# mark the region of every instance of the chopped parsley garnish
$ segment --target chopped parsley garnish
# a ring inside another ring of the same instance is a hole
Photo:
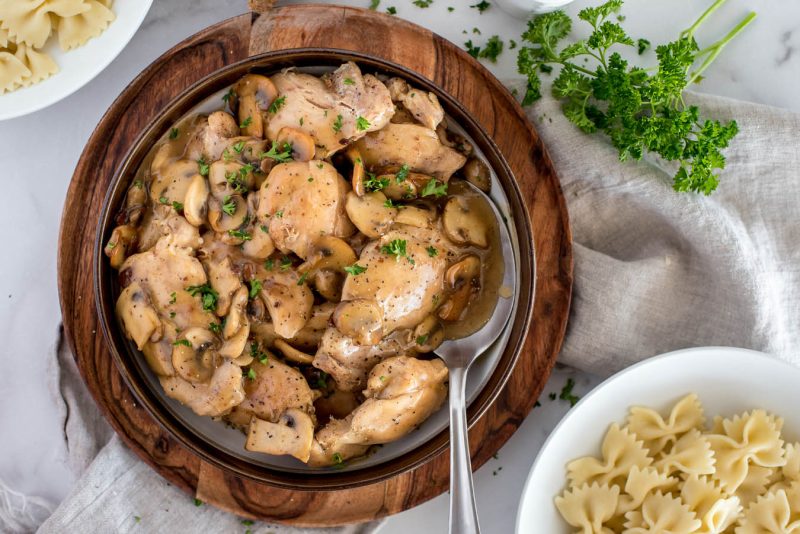
[[[342,82],[346,85],[354,85],[355,83],[353,79],[349,78],[345,78]]]
[[[516,48],[517,47],[517,43],[515,40],[511,39],[509,41],[509,49],[512,50]]]
[[[304,117],[300,117],[299,121],[299,125],[302,126],[304,125]]]
[[[257,377],[255,370],[253,368],[249,368],[247,374],[248,379],[253,380],[255,380]]]
[[[325,372],[324,371],[320,371],[318,377],[317,376],[316,386],[320,389],[327,389],[328,386],[327,381],[329,375]]]
[[[201,156],[201,158],[197,160],[200,175],[206,177],[209,175],[209,170],[210,166]]]
[[[299,278],[297,282],[297,285],[300,286],[304,285],[308,276],[308,272],[304,272]]]
[[[397,183],[402,183],[407,179],[410,169],[407,164],[403,164],[395,175],[395,179]]]
[[[216,307],[217,300],[219,295],[212,287],[207,284],[190,286],[185,289],[192,297],[199,295],[201,299],[203,309],[207,311],[213,311]]]
[[[231,99],[235,96],[235,92],[231,87],[226,94],[221,97],[224,102],[229,104]]]
[[[109,242],[106,246],[106,247],[108,250],[112,250],[116,247],[116,243],[112,242]]]
[[[171,205],[176,211],[180,211],[183,210],[184,206],[182,203],[176,201],[172,201]]]
[[[180,345],[184,346],[191,347],[191,343],[188,340],[184,339],[180,339],[173,342],[174,347],[175,346],[179,346]]]
[[[171,298],[170,299],[169,304],[175,304],[177,299],[177,295],[176,292],[172,292],[170,295]]]
[[[274,267],[274,261],[272,258],[268,258],[264,263],[265,269],[272,271]]]
[[[222,323],[212,322],[210,323],[209,324],[209,328],[212,332],[216,333],[220,333],[222,330]]]
[[[491,7],[491,5],[488,1],[484,0],[482,0],[482,1],[469,7],[476,9],[481,13],[482,13]]]
[[[310,183],[314,181],[314,180],[313,176],[309,176],[307,180]]]
[[[177,314],[175,313],[177,312],[172,311],[169,313],[169,317],[171,318],[175,318]]]
[[[475,27],[472,29],[472,33],[477,35],[481,35],[481,32],[479,28]]]
[[[366,131],[370,126],[370,122],[362,116],[358,116],[356,120],[356,126],[357,130],[362,131]]]
[[[468,54],[474,58],[478,59],[481,52],[480,46],[474,45],[471,40],[467,40],[464,44],[466,50]]]
[[[136,523],[139,523],[141,521],[141,517],[139,516],[134,516],[133,518]]]
[[[279,109],[285,105],[286,96],[282,96],[277,98],[272,102],[268,108],[268,112],[272,114],[277,113]]]
[[[177,138],[179,135],[179,129],[177,128],[173,128],[170,130],[169,139],[173,140]]]
[[[434,178],[428,181],[421,193],[422,197],[433,196],[439,197],[447,195],[448,185],[445,183],[440,182]]]
[[[332,126],[334,133],[338,133],[340,132],[343,125],[343,116],[340,114],[338,114],[337,117]]]
[[[367,268],[359,265],[356,263],[349,266],[344,267],[345,272],[351,275],[355,276],[361,274],[367,270]]]
[[[387,198],[384,203],[384,207],[388,208],[392,208],[399,209],[405,207],[400,205],[395,204],[393,200],[388,198]]]
[[[203,505],[205,503],[199,499],[195,498],[194,501],[194,505],[198,507]]]
[[[435,247],[431,246],[430,246],[426,249],[429,256],[430,257],[434,257],[438,256],[439,252]]]
[[[223,200],[222,211],[230,216],[234,215],[237,209],[236,203],[232,200],[230,196],[225,196]]]
[[[254,521],[246,519],[242,520],[241,519],[241,524],[245,526],[250,526],[254,525]]]
[[[246,232],[236,229],[232,230],[228,230],[228,234],[233,237],[237,239],[240,239],[244,241],[248,241],[252,239],[252,236]]]
[[[397,9],[395,8],[397,7],[391,6],[386,9],[387,13],[391,15],[396,15],[397,13]]]
[[[292,265],[292,260],[287,256],[283,256],[281,260],[280,269],[281,271],[285,271],[289,269]]]
[[[576,405],[580,398],[572,393],[575,383],[572,378],[568,378],[566,383],[563,387],[560,393],[559,397],[561,400],[565,400],[569,402],[571,407]]]
[[[256,342],[251,342],[250,349],[250,354],[253,358],[258,360],[262,365],[266,365],[269,360],[269,354],[260,350],[260,348]]]
[[[241,129],[247,128],[252,122],[252,116],[249,116],[241,122],[239,126],[240,126]]]
[[[138,188],[141,189],[144,187],[144,183],[143,182],[141,179],[138,179],[133,182],[133,186]]]
[[[426,8],[430,6],[433,2],[433,0],[414,0],[412,3],[416,6],[422,8]]]
[[[164,196],[162,196],[158,199],[160,204],[168,205],[170,202],[168,198]]]
[[[247,191],[247,187],[243,182],[243,176],[241,177],[241,172],[229,171],[225,173],[225,178],[229,185],[237,192],[243,192]]]
[[[383,177],[384,176],[378,177],[372,173],[367,172],[367,177],[364,181],[364,186],[367,191],[379,191],[387,187],[390,182],[389,178]]]
[[[268,227],[265,225],[260,225],[259,227],[261,231],[265,233],[269,233]]]
[[[334,462],[335,466],[343,466],[344,462],[342,455],[338,452],[335,452],[332,456],[332,461]]]
[[[480,58],[484,58],[489,60],[493,63],[496,63],[498,56],[503,52],[504,42],[499,37],[498,35],[493,35],[487,42],[479,55]]]
[[[252,299],[256,297],[263,287],[262,282],[256,279],[254,279],[249,281],[249,287],[250,285],[249,294],[249,298]]]
[[[244,141],[240,141],[236,143],[235,143],[232,148],[237,153],[241,154],[243,150],[245,145]]]
[[[419,345],[424,345],[427,341],[429,337],[427,334],[426,335],[418,336],[416,339],[416,343]]]
[[[277,142],[273,141],[270,150],[266,152],[262,152],[259,156],[261,159],[265,158],[269,158],[280,163],[284,163],[292,159],[292,145],[288,143],[284,143],[280,148]]]
[[[400,239],[395,239],[387,245],[383,245],[380,250],[385,254],[390,255],[395,255],[397,262],[402,257],[407,257],[407,250],[406,252],[407,241]]]
[[[282,218],[284,213],[284,211],[283,210],[279,210],[275,212],[274,216],[277,218]]]
[[[448,6],[447,9],[448,12],[452,12],[456,9],[452,6]]]
[[[637,47],[638,55],[641,55],[648,50],[651,46],[651,45],[650,41],[646,39],[641,38],[637,40]]]

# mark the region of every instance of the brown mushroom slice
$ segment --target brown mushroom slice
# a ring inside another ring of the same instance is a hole
[[[398,181],[396,172],[395,174],[383,174],[378,176],[378,180],[388,180],[388,185],[381,190],[387,198],[394,200],[406,200],[418,197],[418,188],[416,184],[407,177],[401,181]]]
[[[381,341],[383,333],[382,309],[374,300],[362,299],[355,299],[349,301],[341,302],[336,308],[332,317],[333,322],[337,329],[345,335],[354,339],[357,344],[364,346],[377,344]]]
[[[118,270],[124,262],[132,245],[136,241],[137,235],[136,228],[128,224],[115,227],[103,251],[109,259],[111,267]]]
[[[315,144],[314,140],[311,136],[299,129],[293,127],[285,126],[279,131],[277,137],[277,142],[279,146],[285,146],[286,143],[292,147],[292,159],[303,162],[313,160],[315,153]]]
[[[216,349],[217,338],[212,332],[204,328],[193,327],[184,331],[181,336],[174,344],[172,355],[172,364],[178,376],[192,383],[206,383],[210,381],[220,359]]]
[[[276,339],[274,343],[275,348],[281,351],[285,358],[296,363],[310,365],[313,361],[314,357],[303,352],[291,346],[285,341],[281,339]]]
[[[265,76],[256,74],[247,74],[233,88],[236,96],[237,114],[243,133],[250,136],[263,137],[265,129],[264,114],[278,95],[278,91],[273,82]]]
[[[356,195],[360,197],[364,195],[366,191],[364,186],[365,170],[363,160],[359,151],[350,145],[345,154],[351,162],[353,166],[353,170],[351,180],[351,186]]]
[[[476,256],[470,255],[448,268],[446,275],[446,281],[453,291],[450,297],[439,309],[438,314],[443,320],[450,321],[460,320],[469,303],[472,294],[479,290],[481,267],[480,259]]]
[[[319,294],[328,301],[332,303],[341,301],[342,289],[345,278],[342,272],[330,270],[318,270],[315,274],[312,280],[314,287]]]
[[[315,240],[309,252],[306,262],[299,266],[298,270],[302,273],[309,273],[309,276],[313,276],[318,272],[322,270],[330,270],[340,272],[344,272],[344,268],[357,262],[357,257],[351,246],[342,239],[331,235],[325,235]]]
[[[146,343],[150,341],[154,342],[159,340],[163,334],[163,327],[158,314],[149,297],[139,283],[134,281],[122,290],[116,304],[116,313],[121,322],[126,335],[136,343],[137,347],[141,350]]]
[[[142,215],[145,210],[147,201],[147,194],[143,180],[136,180],[129,188],[126,195],[126,222],[135,225],[140,221]]]
[[[473,245],[483,248],[488,247],[488,231],[487,222],[482,220],[480,211],[470,206],[470,200],[461,195],[450,198],[445,206],[442,218],[443,226],[446,236],[456,243]]]
[[[212,195],[221,200],[225,197],[228,197],[247,192],[243,190],[248,187],[253,181],[252,170],[238,162],[234,161],[226,161],[220,160],[212,163],[209,167],[208,181]]]
[[[436,217],[435,213],[430,210],[414,206],[403,206],[403,208],[399,210],[394,223],[403,224],[420,228],[430,228]]]
[[[350,220],[362,233],[371,238],[378,238],[391,226],[397,215],[398,210],[386,206],[386,196],[380,191],[367,193],[360,197],[351,191],[346,196],[345,209]]]
[[[198,164],[194,161],[183,159],[164,164],[159,172],[155,174],[150,186],[150,198],[155,206],[163,205],[172,211],[172,202],[182,202],[191,183],[193,178],[198,173]]]
[[[249,293],[247,288],[243,286],[237,290],[232,299],[229,314],[228,312],[222,332],[225,342],[219,351],[222,356],[233,359],[239,357],[243,352],[246,345],[250,330],[250,324],[247,315],[247,308]]]
[[[225,197],[221,200],[213,196],[209,198],[208,205],[208,223],[216,232],[225,233],[243,226],[248,216],[248,212],[246,202],[241,195],[232,195],[234,196]]]
[[[215,111],[210,114],[207,120],[209,129],[215,134],[223,138],[231,138],[239,136],[240,130],[238,125],[234,117],[225,111]]]
[[[209,189],[205,179],[201,174],[196,174],[193,178],[187,190],[184,200],[184,216],[188,222],[194,226],[199,227],[205,223],[208,210],[207,200],[208,202]]]
[[[171,342],[163,338],[156,342],[148,342],[143,346],[141,350],[150,369],[159,376],[173,376],[175,372],[172,362],[172,354],[173,346]]]
[[[416,341],[416,351],[422,353],[432,352],[441,345],[445,338],[444,328],[436,316],[432,315],[426,318],[415,328],[413,336]]]
[[[305,463],[309,460],[314,433],[314,423],[310,416],[301,410],[290,408],[283,413],[278,422],[274,423],[253,417],[250,423],[245,449],[251,451],[274,455],[290,455]]]
[[[466,180],[485,193],[489,193],[491,186],[491,174],[487,165],[480,159],[476,157],[471,157],[463,168],[462,172]]]

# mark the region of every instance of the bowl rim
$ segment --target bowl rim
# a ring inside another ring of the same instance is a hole
[[[447,427],[422,444],[386,462],[359,470],[336,472],[292,473],[253,464],[229,454],[185,425],[168,411],[147,384],[130,356],[129,344],[122,334],[113,310],[115,298],[111,293],[111,271],[103,252],[103,245],[114,226],[114,220],[130,179],[137,171],[155,141],[161,137],[167,128],[201,101],[234,81],[248,71],[276,72],[289,66],[334,66],[348,60],[375,71],[395,74],[437,95],[446,111],[469,134],[484,153],[508,199],[509,216],[513,219],[520,249],[520,278],[517,315],[512,318],[509,338],[487,382],[470,405],[468,411],[468,423],[470,427],[489,409],[505,385],[515,367],[530,328],[536,279],[533,234],[530,217],[514,174],[494,141],[457,100],[431,80],[401,65],[372,55],[340,49],[309,47],[266,52],[226,65],[186,87],[161,110],[138,134],[114,172],[105,195],[95,238],[92,271],[96,310],[105,341],[117,368],[134,396],[166,432],[194,454],[224,471],[258,482],[282,488],[322,491],[354,488],[380,482],[422,466],[443,452],[449,444],[449,431]]]
[[[786,362],[761,351],[739,347],[725,346],[703,346],[675,350],[647,358],[621,370],[605,379],[579,400],[577,404],[562,418],[549,434],[539,450],[526,478],[518,501],[514,532],[522,534],[523,508],[527,495],[536,482],[534,481],[535,475],[544,458],[544,454],[559,436],[561,429],[572,420],[580,416],[580,408],[592,402],[592,399],[613,384],[625,379],[628,375],[637,371],[641,368],[673,359],[682,359],[688,356],[699,356],[722,352],[726,352],[740,357],[766,361],[773,365],[784,367],[796,372],[798,368]],[[609,425],[616,420],[611,416],[608,421]]]

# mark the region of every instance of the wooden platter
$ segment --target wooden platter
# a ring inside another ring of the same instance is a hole
[[[420,27],[391,16],[356,8],[307,4],[277,8],[265,14],[244,14],[206,29],[171,49],[138,76],[110,107],[90,138],[76,168],[65,202],[59,239],[58,282],[66,335],[87,387],[112,426],[133,451],[169,481],[203,501],[242,516],[302,526],[329,526],[370,520],[406,510],[446,491],[449,481],[448,451],[413,471],[376,484],[341,491],[309,492],[280,489],[244,479],[216,468],[180,445],[137,403],[114,364],[99,329],[92,278],[92,261],[99,214],[112,176],[138,134],[169,101],[189,85],[221,67],[266,51],[305,47],[325,47],[364,52],[398,63],[428,78],[455,97],[491,135],[516,176],[531,215],[536,255],[536,295],[530,332],[513,374],[491,408],[472,426],[470,434],[473,468],[481,466],[507,441],[528,414],[544,386],[561,346],[567,321],[572,283],[572,249],[567,213],[559,182],[541,141],[509,92],[483,67],[455,45]]]

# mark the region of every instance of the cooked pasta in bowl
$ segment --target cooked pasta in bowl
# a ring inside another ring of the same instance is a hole
[[[795,410],[800,370],[764,355],[743,349],[713,348],[681,351],[646,361],[608,380],[585,399],[560,424],[537,457],[520,504],[517,532],[533,532],[532,525],[544,526],[546,532],[639,533],[649,532],[758,534],[791,532],[800,527],[800,414]]]
[[[291,485],[299,476],[314,487],[340,487],[384,478],[425,461],[446,444],[447,369],[434,353],[440,343],[475,333],[489,320],[498,298],[530,300],[530,285],[508,295],[503,282],[520,276],[519,232],[527,233],[524,209],[502,159],[466,115],[437,88],[402,69],[350,54],[292,51],[249,60],[200,82],[172,105],[137,143],[111,191],[100,233],[96,273],[104,329],[132,388],[165,426],[210,461],[260,480]],[[467,393],[479,415],[499,389],[517,355],[522,337],[513,330],[526,322],[527,311],[516,318],[473,370]],[[501,243],[498,226],[508,224],[516,242]],[[507,219],[496,218],[489,202],[499,205]]]

